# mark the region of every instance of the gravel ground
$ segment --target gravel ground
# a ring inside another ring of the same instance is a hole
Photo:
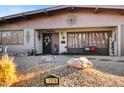
[[[54,68],[49,71],[42,71],[42,67],[40,66],[37,67],[37,69],[32,69],[32,71],[25,73],[21,73],[21,74],[17,76],[21,78],[18,78],[19,81],[14,83],[12,86],[13,87],[42,87],[46,86],[44,84],[44,77],[50,74],[54,74],[60,77],[60,84],[56,86],[51,86],[54,87],[124,87],[124,77],[118,76],[113,75],[102,72],[95,69],[90,68],[81,70],[73,68],[71,68],[65,65],[62,66]]]
[[[41,57],[43,56],[36,56],[22,57],[17,57],[15,58],[15,62],[17,65],[17,71],[26,71],[34,68],[38,66],[38,65],[42,65],[42,67],[45,71],[47,68],[49,69],[59,66],[66,64],[66,61],[70,59],[70,57],[69,56],[65,57],[67,56],[57,56],[59,55],[56,56],[57,58],[56,62],[46,63],[41,63]]]
[[[15,61],[17,65],[17,71],[25,72],[25,71],[35,68],[40,64],[43,70],[47,70],[60,66],[65,65],[68,59],[69,60],[71,58],[75,57],[79,57],[82,55],[56,55],[57,59],[58,60],[54,63],[55,62],[49,63],[41,63],[41,57],[43,56],[38,56],[22,57],[17,57],[16,56]],[[86,57],[93,62],[93,68],[94,68],[100,71],[116,75],[123,76],[124,76],[124,62],[116,62],[119,61],[124,61],[124,57],[119,57],[103,56],[84,56]]]
[[[119,57],[101,56],[84,56],[86,57],[90,60],[91,60],[93,64],[93,68],[89,69],[83,69],[83,70],[71,68],[66,65],[67,60],[71,59],[69,58],[79,57],[79,55],[57,55],[57,60],[56,62],[48,63],[41,63],[41,62],[40,58],[43,56],[39,56],[33,57],[35,56],[25,57],[17,57],[16,56],[15,61],[17,64],[17,73],[18,81],[12,84],[13,87],[44,87],[44,77],[50,75],[50,74],[54,74],[60,77],[60,85],[56,86],[63,87],[103,87],[124,87],[124,57]],[[121,62],[118,62],[119,61]]]

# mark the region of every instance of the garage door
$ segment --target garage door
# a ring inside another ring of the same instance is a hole
[[[67,46],[68,50],[68,53],[81,54],[93,54],[104,55],[108,55],[109,53],[109,41],[110,43],[111,33],[113,32],[69,32],[68,35],[68,42]],[[90,48],[88,49],[92,48],[93,46],[96,50],[92,52],[93,51],[88,52],[87,50],[86,52],[86,48]]]

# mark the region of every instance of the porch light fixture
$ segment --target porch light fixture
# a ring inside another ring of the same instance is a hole
[[[63,33],[64,32],[61,32],[62,38],[63,39],[65,39],[65,37]]]
[[[65,36],[62,36],[62,39],[65,39]]]
[[[63,32],[61,32],[61,35],[63,35]]]

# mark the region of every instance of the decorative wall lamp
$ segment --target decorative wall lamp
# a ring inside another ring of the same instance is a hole
[[[65,39],[65,37],[63,33],[64,32],[61,32],[62,38],[63,39]]]
[[[64,41],[65,37],[62,31],[61,34],[62,38],[61,43],[65,44],[65,39]]]

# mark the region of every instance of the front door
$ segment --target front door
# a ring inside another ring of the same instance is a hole
[[[43,33],[43,53],[46,54],[52,53],[53,54],[58,54],[59,52],[59,33]]]
[[[43,53],[46,54],[51,53],[51,33],[43,33]]]

